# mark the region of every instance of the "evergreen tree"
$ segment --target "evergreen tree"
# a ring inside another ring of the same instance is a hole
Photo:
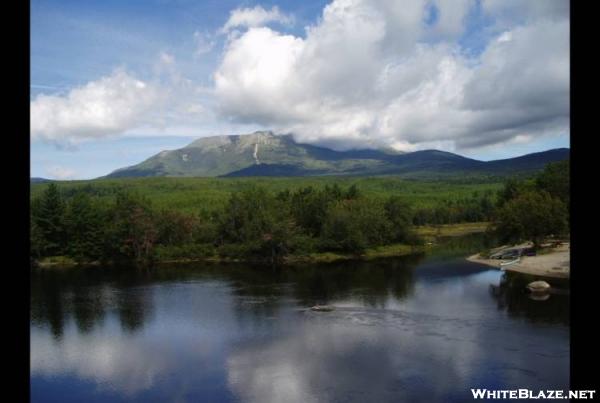
[[[570,205],[570,165],[569,160],[562,161],[548,164],[545,168],[536,178],[536,185],[538,189],[546,191],[553,197],[560,199],[569,209]]]
[[[387,201],[384,206],[387,218],[391,224],[392,237],[395,242],[400,242],[409,238],[411,225],[413,220],[413,214],[411,206],[399,196],[392,196]]]
[[[518,195],[535,188],[532,183],[525,181],[521,181],[515,178],[509,178],[505,183],[503,188],[498,192],[497,203],[497,207],[500,208],[507,202],[517,197]]]
[[[171,210],[164,210],[155,216],[158,234],[157,237],[157,243],[164,245],[182,245],[192,243],[195,228],[198,226],[199,220],[194,216]]]
[[[32,211],[34,213],[33,217],[33,221],[37,227],[36,232],[39,231],[39,236],[44,244],[41,251],[44,256],[60,255],[65,252],[67,243],[64,219],[65,207],[59,190],[56,184],[51,183],[45,190],[39,202]]]
[[[298,231],[294,221],[291,216],[288,205],[261,188],[253,188],[232,194],[221,217],[219,232],[223,243],[239,244],[244,246],[244,253],[268,258],[274,262],[281,259],[290,252]]]
[[[360,197],[360,192],[356,185],[354,184],[350,186],[346,193],[345,198],[348,199],[352,200],[357,199]]]
[[[126,192],[121,192],[117,194],[115,206],[114,204],[110,225],[106,237],[109,254],[108,256],[120,257],[133,260],[140,263],[150,261],[153,256],[154,248],[158,234],[151,205],[149,200],[140,196]]]
[[[330,249],[354,252],[360,252],[371,246],[388,244],[392,238],[392,226],[386,215],[383,205],[364,199],[344,200],[332,204],[328,210],[321,237],[322,245],[325,249]]]
[[[79,261],[99,259],[102,255],[102,246],[104,224],[99,206],[93,204],[89,195],[80,191],[69,201],[66,211],[66,223],[69,242],[67,253]]]
[[[33,258],[39,258],[43,256],[44,252],[45,244],[42,232],[36,222],[32,217],[30,221],[30,256]]]

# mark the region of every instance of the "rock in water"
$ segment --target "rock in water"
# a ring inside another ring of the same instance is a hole
[[[527,289],[532,292],[535,293],[542,293],[549,292],[551,287],[546,281],[534,281],[527,285]]]
[[[316,305],[310,308],[313,311],[324,312],[333,311],[334,309],[334,307],[333,306],[321,305]]]

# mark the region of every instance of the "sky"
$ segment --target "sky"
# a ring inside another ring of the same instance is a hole
[[[75,1],[31,0],[31,48],[30,106],[31,176],[58,179],[91,179],[139,162],[162,150],[182,147],[197,138],[212,135],[240,134],[263,130],[293,134],[296,141],[339,149],[390,147],[404,151],[436,148],[482,160],[501,159],[569,145],[569,30],[569,1],[563,0],[341,0],[325,1],[129,0]]]

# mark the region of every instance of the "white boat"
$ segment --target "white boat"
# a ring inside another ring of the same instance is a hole
[[[506,267],[519,262],[520,261],[520,257],[517,257],[517,258],[511,261],[506,262],[502,262],[500,263],[500,267],[502,270]]]

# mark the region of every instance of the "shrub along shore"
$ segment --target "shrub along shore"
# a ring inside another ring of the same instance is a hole
[[[415,227],[415,233],[425,241],[421,245],[409,245],[401,243],[367,248],[363,253],[323,252],[317,252],[301,255],[288,255],[282,261],[287,264],[306,263],[325,263],[346,260],[367,260],[403,256],[418,253],[425,253],[438,238],[456,237],[474,233],[484,233],[490,226],[490,222],[476,222],[472,223],[466,223],[439,225],[429,225]],[[217,263],[253,261],[254,262],[264,262],[264,259],[253,259],[228,258],[216,255],[195,258],[175,256],[171,258],[165,257],[160,260],[156,259],[156,263],[212,262]],[[59,267],[70,267],[80,265],[98,266],[102,262],[96,261],[79,262],[67,256],[44,257],[37,261],[37,265],[42,268]]]
[[[548,165],[546,170],[533,179],[508,181],[497,194],[487,192],[453,202],[444,201],[426,209],[412,203],[400,192],[391,192],[385,197],[373,197],[364,193],[355,184],[341,188],[337,183],[273,191],[261,185],[247,186],[235,191],[215,209],[207,210],[199,206],[196,213],[163,206],[157,207],[151,198],[127,189],[119,188],[108,197],[98,194],[92,183],[66,192],[59,185],[51,183],[33,197],[31,204],[31,259],[42,266],[67,266],[71,264],[111,264],[127,262],[145,265],[157,262],[182,261],[238,261],[279,263],[318,262],[346,259],[367,259],[423,252],[433,237],[483,231],[489,226],[481,221],[491,222],[489,227],[501,236],[501,240],[540,239],[544,236],[568,232],[568,162]]]
[[[171,210],[155,210],[148,198],[129,192],[118,193],[113,203],[101,203],[85,193],[78,193],[65,203],[56,185],[50,185],[32,207],[32,251],[35,258],[66,256],[63,260],[54,258],[55,262],[65,263],[69,260],[80,263],[95,261],[103,263],[125,261],[144,263],[173,260],[260,261],[280,263],[290,260],[318,260],[329,259],[335,254],[340,257],[347,256],[372,255],[375,247],[388,246],[381,254],[390,253],[390,246],[395,245],[396,253],[404,253],[407,248],[400,248],[397,244],[410,245],[409,251],[424,243],[413,230],[411,208],[400,197],[391,197],[384,202],[363,197],[355,186],[343,189],[335,185],[320,189],[306,188],[294,192],[286,191],[274,194],[261,187],[246,189],[233,193],[221,211],[205,216],[187,214]]]

